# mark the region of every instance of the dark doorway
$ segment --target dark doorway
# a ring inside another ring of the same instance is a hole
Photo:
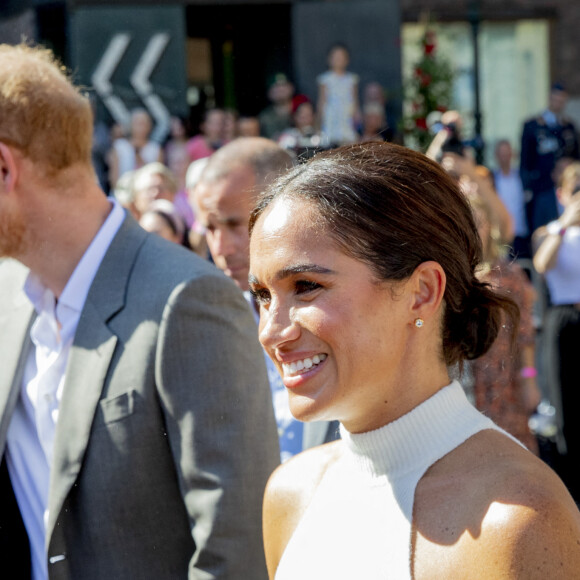
[[[210,86],[201,86],[199,102],[192,107],[193,119],[209,104],[234,109],[244,115],[255,115],[268,104],[266,95],[268,79],[280,71],[292,77],[291,36],[291,4],[229,5],[214,6],[194,5],[186,8],[187,36],[191,39],[207,39],[211,48],[211,63],[212,77]]]

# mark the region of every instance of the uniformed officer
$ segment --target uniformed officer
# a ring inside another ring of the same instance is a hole
[[[580,155],[577,131],[573,123],[562,115],[569,95],[562,84],[557,83],[551,86],[548,108],[538,116],[525,122],[522,135],[521,148],[520,173],[526,196],[526,215],[530,232],[558,217],[557,201],[555,195],[554,170],[558,161],[565,158],[579,159]]]

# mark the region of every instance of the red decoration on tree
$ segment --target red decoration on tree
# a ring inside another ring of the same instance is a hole
[[[405,134],[411,138],[411,144],[424,151],[428,147],[433,135],[429,132],[426,120],[429,114],[434,111],[442,112],[448,110],[451,105],[453,74],[451,66],[448,62],[437,55],[437,40],[435,30],[428,28],[421,39],[422,55],[413,70],[413,76],[406,88],[406,98],[410,111],[405,117],[403,126]]]

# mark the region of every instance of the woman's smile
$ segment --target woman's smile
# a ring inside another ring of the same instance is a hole
[[[283,382],[286,388],[297,390],[308,382],[312,378],[321,371],[324,366],[324,362],[327,358],[327,354],[321,353],[311,357],[307,357],[288,363],[282,363],[282,372]]]
[[[323,353],[312,356],[312,358],[308,357],[289,363],[283,363],[282,365],[284,377],[291,377],[300,374],[304,374],[314,367],[315,368],[326,359],[327,355]]]

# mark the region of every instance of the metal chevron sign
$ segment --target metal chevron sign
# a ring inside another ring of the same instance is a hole
[[[183,9],[179,6],[138,8],[134,7],[95,7],[77,8],[72,17],[72,53],[73,67],[80,77],[80,82],[91,87],[98,98],[98,114],[126,127],[129,123],[131,109],[144,107],[150,114],[154,122],[153,138],[161,142],[168,133],[171,114],[183,114],[187,112],[186,98],[187,82],[185,70],[185,38]]]
[[[131,83],[149,111],[156,124],[155,131],[163,135],[169,131],[170,115],[161,98],[154,91],[150,81],[150,77],[155,67],[158,63],[166,47],[170,41],[170,35],[164,32],[153,34],[130,78]]]
[[[129,111],[119,96],[114,94],[111,82],[111,78],[122,58],[129,44],[131,37],[128,33],[119,33],[114,35],[106,49],[91,78],[92,84],[95,90],[109,111],[114,120],[118,123],[124,125],[129,125],[130,115]]]

